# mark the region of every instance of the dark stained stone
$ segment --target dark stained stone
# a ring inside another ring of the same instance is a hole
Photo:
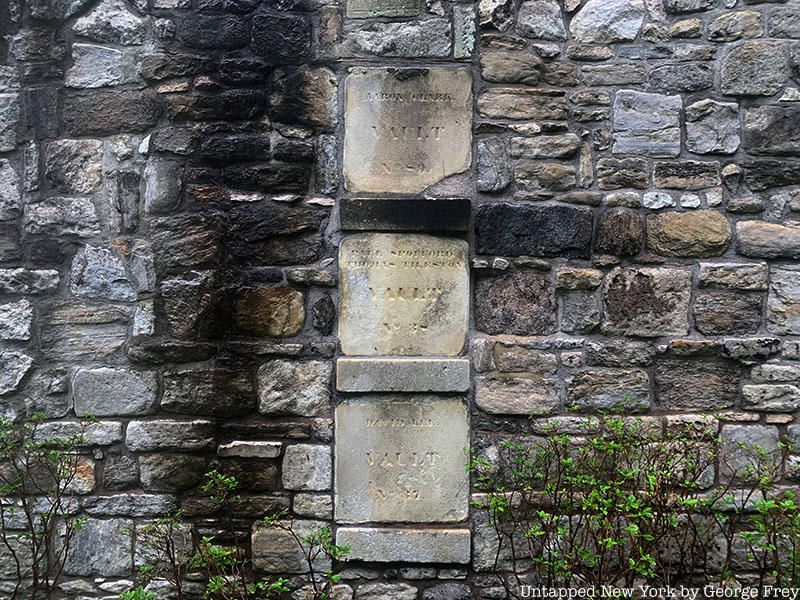
[[[589,258],[592,233],[592,209],[562,205],[542,206],[498,203],[480,205],[476,212],[476,252],[480,254],[490,254],[510,256],[530,255],[537,256],[560,256],[582,258]]]
[[[270,137],[266,134],[254,134],[244,133],[224,136],[211,136],[202,138],[200,146],[200,157],[205,161],[234,162],[243,162],[268,158],[270,150]]]
[[[732,407],[735,403],[738,392],[741,369],[737,364],[731,361],[709,361],[690,358],[688,359],[662,359],[656,362],[655,374],[656,404],[659,409],[672,410],[712,410]]]
[[[63,97],[61,114],[66,132],[70,135],[109,135],[122,132],[130,133],[144,131],[156,125],[164,110],[163,97],[151,90],[140,91],[131,90],[117,91],[93,91],[90,95]]]
[[[618,256],[633,256],[641,252],[644,246],[644,228],[642,218],[636,211],[622,208],[605,211],[598,217],[595,234],[594,248],[596,252]]]
[[[310,19],[303,15],[258,15],[253,19],[252,30],[252,47],[254,52],[278,62],[301,62],[308,56],[311,47],[312,29]]]
[[[270,100],[270,113],[273,119],[279,122],[306,125],[314,127],[331,127],[335,120],[335,103],[337,88],[337,81],[334,72],[324,68],[314,69],[304,66],[297,68],[278,69],[273,76]]]
[[[556,301],[554,285],[547,275],[541,273],[527,272],[509,273],[498,277],[478,279],[475,288],[475,310],[476,326],[480,330],[490,334],[545,335],[555,332]]]
[[[231,210],[229,217],[230,225],[228,245],[231,253],[237,258],[252,264],[279,265],[306,264],[314,261],[321,255],[324,242],[322,233],[328,217],[328,209],[308,206],[295,206],[267,201],[262,203],[240,205]]]
[[[151,239],[157,264],[165,267],[192,266],[208,263],[215,263],[219,260],[220,250],[219,238],[222,221],[219,215],[208,213],[193,213],[176,215],[153,219]]]
[[[183,414],[212,416],[239,416],[247,413],[255,407],[256,395],[251,375],[247,370],[222,369],[205,369],[201,370],[165,371],[161,407],[165,411]]]
[[[194,55],[167,53],[156,53],[146,55],[142,57],[139,69],[143,78],[155,81],[176,77],[196,75],[211,70],[214,63],[209,58]]]
[[[432,199],[412,198],[341,198],[340,203],[340,225],[342,230],[409,231],[469,231],[471,204],[469,199],[453,198]]]
[[[200,482],[206,469],[206,461],[204,457],[185,454],[150,454],[139,457],[139,463],[140,479],[142,483],[142,488],[147,491],[172,492],[179,492],[192,487]]]
[[[757,155],[777,155],[800,156],[800,107],[791,106],[762,106],[746,111],[744,121],[744,147],[749,153]]]
[[[597,176],[598,184],[601,189],[612,189],[627,188],[646,189],[649,183],[648,164],[647,159],[637,158],[615,159],[605,158],[597,161]]]
[[[262,191],[273,193],[302,193],[307,191],[312,170],[310,164],[301,160],[294,154],[292,162],[272,161],[266,164],[251,166],[234,165],[223,168],[207,168],[203,167],[192,169],[189,175],[192,183],[198,183],[221,184],[242,190]],[[275,153],[279,152],[276,146]]]
[[[247,44],[249,40],[249,28],[246,21],[239,17],[227,15],[212,15],[193,14],[180,20],[178,24],[178,39],[185,45],[192,48],[205,49],[234,49],[239,48]]]
[[[699,292],[695,302],[694,309],[695,323],[697,330],[706,335],[726,335],[755,333],[761,325],[761,315],[762,295],[757,293],[742,293],[729,290],[710,290]]]
[[[229,90],[219,93],[185,94],[170,94],[167,98],[167,114],[177,121],[224,120],[245,120],[257,118],[265,112],[266,106],[266,95],[261,90]]]
[[[235,58],[222,58],[219,62],[216,77],[222,83],[233,85],[261,84],[268,79],[272,71],[272,67],[267,60],[244,57],[239,57]]]
[[[160,338],[140,337],[133,340],[127,345],[127,356],[133,363],[148,364],[187,363],[208,360],[216,354],[217,346],[211,343],[182,341]]]
[[[785,160],[766,160],[747,160],[739,163],[743,170],[746,185],[753,191],[760,191],[774,187],[800,184],[800,161],[793,162]]]
[[[321,298],[314,303],[311,310],[313,327],[323,335],[327,336],[332,334],[336,316],[336,305],[329,294],[324,294]]]
[[[685,161],[657,162],[654,168],[654,182],[657,187],[675,189],[699,190],[720,185],[720,166],[718,162],[712,162],[683,160]]]

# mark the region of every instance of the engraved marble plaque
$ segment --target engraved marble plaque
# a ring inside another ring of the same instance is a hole
[[[419,0],[347,0],[347,7],[346,9],[347,17],[354,18],[389,17],[415,16],[419,14],[420,10]]]
[[[342,241],[339,252],[340,288],[339,337],[343,353],[351,355],[397,355],[414,356],[437,355],[458,355],[463,349],[468,326],[469,282],[467,260],[468,249],[465,241],[418,234],[373,233],[349,236]]]
[[[471,163],[471,133],[472,79],[469,71],[462,68],[359,68],[352,69],[345,82],[345,116],[344,171],[346,187],[351,191],[417,193],[448,176],[468,170]]]
[[[416,397],[412,400],[386,395],[373,395],[345,401],[336,408],[336,434],[335,508],[337,521],[345,523],[388,522],[451,522],[465,520],[468,512],[469,483],[466,467],[469,442],[466,405],[458,398]]]

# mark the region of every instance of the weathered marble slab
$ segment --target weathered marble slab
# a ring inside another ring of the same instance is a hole
[[[417,193],[448,176],[467,170],[471,163],[471,135],[472,79],[469,71],[462,68],[360,68],[352,69],[345,82],[345,116],[344,171],[346,187],[351,191],[376,192]]]
[[[470,560],[470,532],[466,529],[389,529],[344,527],[337,530],[337,544],[351,547],[347,559],[371,562],[402,562],[467,564]]]
[[[347,392],[467,392],[470,385],[469,360],[456,358],[371,358],[341,358],[337,360],[336,377],[337,390]]]
[[[336,521],[344,523],[390,522],[452,522],[466,519],[468,512],[469,481],[466,468],[469,441],[466,405],[458,398],[425,397],[410,399],[388,395],[376,395],[343,401],[336,409],[335,508]]]
[[[457,355],[463,349],[468,325],[469,285],[467,256],[468,249],[465,241],[418,234],[375,233],[350,236],[342,241],[339,254],[341,293],[339,321],[339,337],[343,353],[353,355],[398,355],[402,356]]]
[[[420,7],[419,0],[347,0],[346,15],[350,18],[391,17],[414,16],[418,15],[420,11]]]

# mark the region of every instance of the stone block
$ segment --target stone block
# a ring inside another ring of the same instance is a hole
[[[140,478],[143,490],[151,492],[164,492],[177,493],[188,489],[196,485],[203,479],[203,475],[207,469],[206,459],[202,456],[174,453],[164,454],[159,453],[140,456],[138,461]]]
[[[122,260],[109,249],[87,245],[78,252],[72,262],[70,273],[70,290],[75,296],[94,299],[114,301],[133,301],[138,297],[129,280]]]
[[[337,531],[336,541],[338,545],[346,545],[350,547],[349,559],[370,562],[438,563],[467,564],[470,560],[470,532],[466,529],[390,529],[341,527]],[[382,594],[381,598],[388,597]]]
[[[564,92],[559,90],[550,90],[533,88],[493,87],[481,93],[477,103],[478,111],[481,116],[492,118],[520,120],[561,120],[567,117],[567,105]]]
[[[688,212],[669,212],[647,215],[647,231],[648,245],[651,250],[664,256],[695,257],[717,256],[724,253],[732,240],[732,229],[724,214],[711,210],[699,210]]]
[[[612,150],[614,154],[635,154],[656,157],[677,157],[681,152],[680,116],[682,105],[681,97],[647,93],[630,90],[622,90],[617,93],[614,105],[613,130],[613,146]]]
[[[779,41],[763,40],[746,42],[733,48],[723,60],[720,75],[720,83],[722,92],[727,95],[758,96],[772,96],[782,89],[788,78],[788,61],[782,45]]]
[[[698,154],[734,154],[740,145],[741,140],[738,110],[738,105],[734,103],[723,103],[706,99],[694,103],[686,107],[686,123],[687,149],[691,152]]]
[[[453,198],[432,199],[412,198],[340,198],[339,204],[341,230],[400,231],[468,231],[470,226],[471,204],[469,199]]]
[[[74,409],[78,416],[140,415],[149,413],[154,409],[157,397],[158,385],[156,373],[147,371],[143,372],[112,368],[99,368],[95,369],[79,369],[75,375],[73,382]]]
[[[335,515],[337,521],[347,523],[386,522],[448,522],[465,520],[468,513],[469,486],[466,465],[468,459],[469,433],[466,407],[460,399],[422,396],[412,400],[385,396],[368,396],[344,401],[337,408],[336,421]]]
[[[339,45],[339,55],[343,57],[370,56],[413,58],[432,57],[445,58],[449,56],[453,46],[450,20],[443,18],[431,18],[419,21],[387,23],[383,22],[371,22],[345,34],[343,42]]]
[[[739,221],[736,225],[739,253],[745,256],[763,258],[800,258],[800,225],[771,223],[764,221]]]
[[[556,305],[555,287],[549,275],[532,271],[521,271],[494,277],[481,278],[476,282],[474,304],[476,327],[480,330],[490,334],[545,335],[555,332]]]
[[[661,359],[656,362],[655,376],[656,404],[659,409],[682,411],[709,411],[734,407],[738,394],[742,368],[732,361],[710,361],[691,359]]]
[[[258,370],[259,412],[266,415],[287,414],[307,417],[324,416],[330,411],[332,375],[332,364],[325,361],[301,361],[281,359],[273,359],[263,364]]]
[[[567,404],[570,409],[584,412],[591,411],[621,411],[625,413],[647,412],[650,408],[651,402],[650,380],[646,371],[638,370],[584,369],[567,378]]]
[[[339,358],[337,362],[336,386],[338,391],[349,392],[466,392],[470,385],[469,361],[465,359],[427,358],[423,359],[411,358]]]
[[[24,353],[12,350],[0,352],[0,396],[16,390],[21,382],[32,366],[34,361],[31,357]]]
[[[122,45],[138,45],[143,43],[147,32],[144,21],[129,10],[123,0],[105,0],[97,4],[90,12],[76,20],[72,28],[74,33],[100,42],[107,42],[118,43]]]
[[[724,480],[737,479],[752,480],[766,469],[768,471],[781,461],[780,437],[777,427],[765,425],[755,425],[727,424],[722,427],[721,436],[720,463],[720,477]]]
[[[766,291],[768,272],[766,263],[700,263],[699,280],[700,287],[734,289],[749,291]]]
[[[133,564],[132,556],[133,548],[133,520],[116,518],[105,520],[89,518],[78,531],[74,533],[64,565],[64,574],[78,576],[124,577],[131,575]]]
[[[472,79],[468,70],[432,67],[415,69],[361,68],[352,70],[345,82],[345,114],[344,169],[345,185],[350,191],[409,193],[418,193],[445,177],[467,170],[471,163],[471,129]]]
[[[252,458],[279,458],[283,443],[274,441],[235,441],[224,444],[221,444],[217,449],[217,455],[221,457]]]
[[[86,238],[99,234],[100,228],[97,213],[94,205],[90,199],[83,198],[52,197],[37,202],[33,202],[25,205],[23,217],[23,227],[27,234],[57,237],[67,236],[71,237]]]
[[[253,526],[251,534],[252,560],[255,571],[280,574],[294,574],[309,573],[309,568],[304,551],[305,547],[299,546],[292,532],[276,527],[268,527],[256,520]],[[294,520],[283,525],[291,526],[294,534],[303,540],[313,533],[327,526],[325,522],[304,520]],[[330,560],[320,553],[313,565],[316,572],[323,572],[331,566]]]
[[[744,148],[751,154],[757,155],[800,156],[800,107],[788,106],[765,106],[753,108],[745,111],[744,120]]]
[[[634,40],[637,36],[645,19],[646,11],[644,0],[589,0],[573,18],[570,24],[570,31],[577,42],[603,44]]]
[[[18,94],[5,93],[0,95],[0,152],[7,152],[11,151],[16,147],[18,134],[19,122],[22,116],[22,112]]]
[[[30,302],[26,300],[18,300],[20,301],[0,304],[0,340],[26,341],[30,339],[33,319],[33,308]]]
[[[245,414],[251,411],[255,404],[255,386],[253,385],[251,373],[246,370],[205,368],[201,370],[190,369],[177,371],[168,371],[163,373],[163,391],[160,406],[164,411],[183,414],[226,417],[233,417]]]
[[[753,384],[742,386],[743,408],[763,412],[793,413],[800,409],[800,387],[788,384]]]
[[[346,17],[353,18],[392,17],[409,17],[418,15],[420,10],[419,2],[413,0],[347,0],[346,5]]]
[[[695,325],[698,331],[706,335],[729,335],[755,333],[760,327],[762,319],[762,294],[752,293],[743,293],[732,290],[707,290],[697,292],[694,308]]]
[[[282,479],[283,487],[289,490],[314,491],[325,491],[330,489],[332,464],[331,451],[329,446],[310,444],[295,444],[287,447],[284,454],[282,469]]]
[[[548,415],[558,411],[561,405],[559,390],[560,386],[558,378],[534,372],[530,374],[507,376],[488,376],[476,378],[475,402],[478,407],[491,414],[511,414],[532,416],[539,416]]]
[[[159,419],[148,421],[133,421],[128,424],[126,435],[126,445],[129,450],[138,452],[147,451],[175,450],[192,451],[201,451],[215,448],[215,427],[211,421],[201,420],[188,421]]]
[[[800,268],[793,265],[787,265],[782,267],[773,267],[770,274],[770,288],[767,300],[767,329],[772,333],[786,335],[800,335]]]
[[[345,238],[341,243],[339,257],[341,292],[339,323],[339,338],[344,354],[379,355],[457,355],[462,351],[465,341],[468,319],[468,289],[467,245],[464,241],[417,234],[385,234],[358,234]]]
[[[623,208],[615,208],[600,214],[597,220],[594,236],[594,249],[598,252],[618,256],[634,256],[643,250],[645,239],[644,223],[641,216],[635,211]]]

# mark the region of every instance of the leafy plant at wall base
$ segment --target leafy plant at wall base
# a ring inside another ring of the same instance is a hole
[[[0,416],[0,544],[2,551],[12,562],[16,577],[12,598],[51,598],[64,568],[72,539],[85,523],[85,519],[74,514],[76,492],[83,464],[80,452],[84,442],[85,422],[81,427],[80,433],[64,437],[46,437],[42,432],[44,415],[32,414],[25,423],[15,423]]]

